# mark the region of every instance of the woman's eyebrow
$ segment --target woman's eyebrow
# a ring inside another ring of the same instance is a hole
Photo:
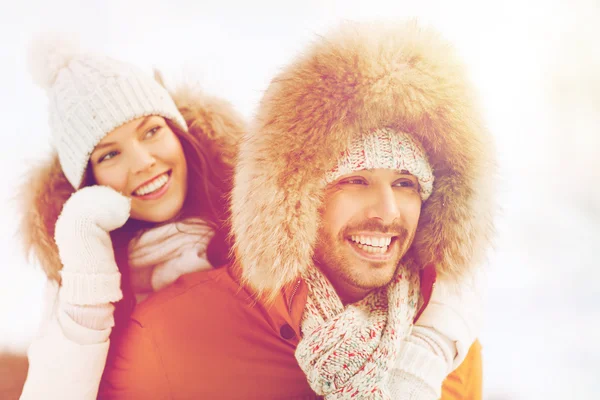
[[[153,117],[152,115],[148,115],[139,123],[135,129],[138,131],[147,123],[149,119]]]
[[[106,142],[104,143],[100,143],[94,148],[94,152],[101,149],[108,147],[109,147],[116,144],[116,142]]]

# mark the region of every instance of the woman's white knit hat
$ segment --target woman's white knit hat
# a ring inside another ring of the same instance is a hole
[[[411,135],[388,128],[384,128],[363,134],[353,140],[349,148],[341,155],[335,168],[326,175],[325,179],[326,183],[330,183],[345,175],[358,171],[368,169],[390,169],[407,172],[416,177],[419,183],[421,197],[423,201],[428,199],[433,189],[434,175],[426,154],[421,144]]]
[[[91,154],[96,145],[109,133],[120,126],[135,119],[149,115],[157,115],[168,119],[187,132],[187,126],[169,94],[162,86],[134,66],[100,55],[80,52],[77,45],[71,40],[65,40],[65,36],[47,35],[35,40],[32,46],[29,60],[31,73],[35,82],[47,91],[49,99],[49,123],[53,140],[64,174],[75,189],[80,187]]]

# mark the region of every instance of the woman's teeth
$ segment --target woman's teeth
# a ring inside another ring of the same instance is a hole
[[[134,192],[134,195],[139,196],[143,196],[151,193],[163,187],[168,181],[169,177],[168,173],[164,173],[149,183],[141,187]]]
[[[392,237],[381,237],[359,236],[351,236],[351,240],[355,243],[358,248],[369,253],[382,254],[386,253],[388,249],[392,239]]]

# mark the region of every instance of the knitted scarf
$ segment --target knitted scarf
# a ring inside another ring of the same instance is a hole
[[[303,336],[296,350],[296,359],[307,376],[311,388],[319,395],[324,395],[327,400],[350,399],[390,399],[387,387],[389,369],[393,366],[402,339],[410,334],[420,295],[419,274],[400,265],[393,280],[386,286],[372,292],[363,300],[345,307],[329,281],[316,267],[310,268],[307,274],[303,277],[308,287],[308,296],[301,327]]]
[[[129,246],[129,265],[131,269],[131,279],[133,289],[139,301],[144,298],[150,293],[158,290],[172,283],[180,276],[188,273],[213,268],[206,257],[206,251],[208,244],[215,233],[206,223],[199,219],[191,218],[159,226],[146,231],[138,238],[132,241]]]

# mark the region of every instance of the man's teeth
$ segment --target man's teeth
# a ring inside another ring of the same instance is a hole
[[[351,240],[356,243],[356,244],[360,249],[370,253],[378,253],[383,254],[387,251],[392,239],[391,237],[376,237],[364,236],[351,236]]]
[[[141,187],[133,193],[138,196],[143,196],[153,192],[163,187],[168,181],[169,177],[167,173],[164,173],[149,183]]]
[[[391,243],[392,237],[376,237],[364,236],[351,236],[351,240],[357,243],[361,244],[365,244],[370,246],[381,247],[386,247]]]

